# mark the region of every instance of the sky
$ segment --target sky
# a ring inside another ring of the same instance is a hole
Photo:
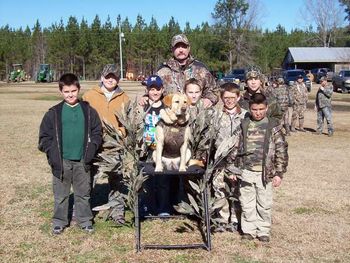
[[[117,0],[18,0],[14,1],[6,0],[0,0],[0,27],[7,25],[16,29],[20,27],[24,28],[28,25],[32,29],[37,19],[38,19],[42,27],[48,27],[62,19],[66,25],[69,16],[75,16],[80,22],[84,16],[90,25],[97,13],[100,18],[103,25],[109,15],[114,26],[119,13],[123,21],[127,17],[133,26],[139,13],[148,25],[152,16],[155,18],[160,27],[168,22],[172,15],[179,23],[182,29],[188,21],[192,28],[206,21],[212,25],[214,21],[211,15],[214,9],[217,0]],[[304,0],[259,0],[261,4],[261,18],[258,25],[258,28],[274,30],[279,23],[289,32],[294,28],[305,29],[307,26],[300,14],[300,11],[303,7]]]

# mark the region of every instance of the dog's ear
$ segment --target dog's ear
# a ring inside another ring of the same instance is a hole
[[[166,95],[163,99],[163,102],[165,106],[171,108],[172,102],[173,94],[168,94],[170,95]]]

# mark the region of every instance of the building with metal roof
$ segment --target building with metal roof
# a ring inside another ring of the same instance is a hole
[[[350,69],[350,47],[289,47],[282,64],[284,69],[302,69],[309,70],[315,68],[329,68],[337,73],[341,69]]]

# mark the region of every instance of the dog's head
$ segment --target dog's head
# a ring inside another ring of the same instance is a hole
[[[170,94],[164,97],[163,101],[164,105],[168,108],[171,113],[171,114],[176,116],[177,121],[179,124],[184,123],[189,119],[187,110],[189,106],[191,103],[187,96],[185,94],[181,93],[173,93],[175,94]]]

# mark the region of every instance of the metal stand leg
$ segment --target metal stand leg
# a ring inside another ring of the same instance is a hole
[[[135,199],[134,213],[135,217],[135,222],[136,234],[135,232],[136,238],[136,248],[137,252],[140,252],[141,248],[141,227],[139,215],[139,201],[138,194],[137,192]]]
[[[211,241],[210,224],[210,214],[208,202],[208,185],[207,183],[203,193],[204,209],[205,217],[206,235],[206,242],[207,250],[210,251],[211,251]]]

